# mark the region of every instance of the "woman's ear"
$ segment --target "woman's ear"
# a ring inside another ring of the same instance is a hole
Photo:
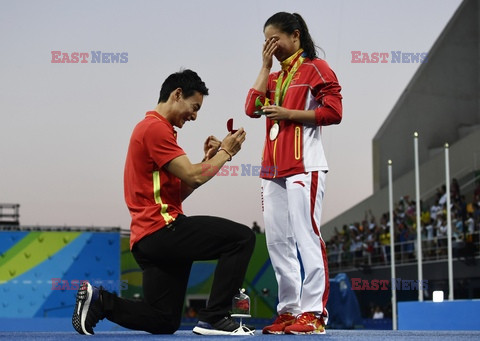
[[[294,38],[300,40],[300,32],[297,28],[296,31],[295,29],[293,33],[292,33]]]

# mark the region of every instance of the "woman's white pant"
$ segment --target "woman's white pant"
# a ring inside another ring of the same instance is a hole
[[[289,312],[295,315],[304,312],[317,312],[323,314],[326,323],[327,313],[325,307],[328,299],[329,283],[326,248],[320,234],[320,224],[326,174],[320,171],[316,171],[270,180],[262,179],[262,189],[263,211],[267,246],[278,284],[279,303],[276,310],[280,314]],[[302,282],[301,268],[303,264],[304,277]]]

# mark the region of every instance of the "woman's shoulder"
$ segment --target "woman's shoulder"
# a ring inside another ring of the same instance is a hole
[[[308,65],[317,66],[315,67],[326,68],[324,67],[330,68],[328,62],[325,60],[320,58],[316,58],[312,59],[306,58],[303,63],[303,64]]]

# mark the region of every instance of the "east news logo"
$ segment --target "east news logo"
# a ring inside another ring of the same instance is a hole
[[[117,63],[128,63],[128,52],[119,52],[115,53],[98,51],[82,52],[73,52],[71,53],[59,51],[51,51],[51,63],[102,63],[106,64]]]
[[[351,51],[352,58],[350,63],[405,63],[423,63],[427,62],[427,53],[416,53],[397,51],[391,51],[391,53],[385,52],[371,52],[373,53],[358,51]]]

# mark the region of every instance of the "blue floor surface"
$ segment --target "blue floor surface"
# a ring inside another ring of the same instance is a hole
[[[93,336],[86,336],[80,335],[73,331],[71,332],[0,332],[0,339],[13,340],[50,340],[55,341],[77,339],[91,339],[92,341],[103,340],[194,340],[198,341],[209,340],[221,341],[226,340],[247,340],[249,339],[262,340],[294,339],[309,340],[371,340],[375,341],[398,340],[480,340],[480,331],[384,331],[362,330],[327,330],[327,334],[323,335],[306,335],[302,336],[284,335],[262,335],[258,330],[254,336],[202,336],[193,334],[191,331],[181,330],[172,335],[153,335],[142,332],[129,331],[107,332],[98,332]]]

